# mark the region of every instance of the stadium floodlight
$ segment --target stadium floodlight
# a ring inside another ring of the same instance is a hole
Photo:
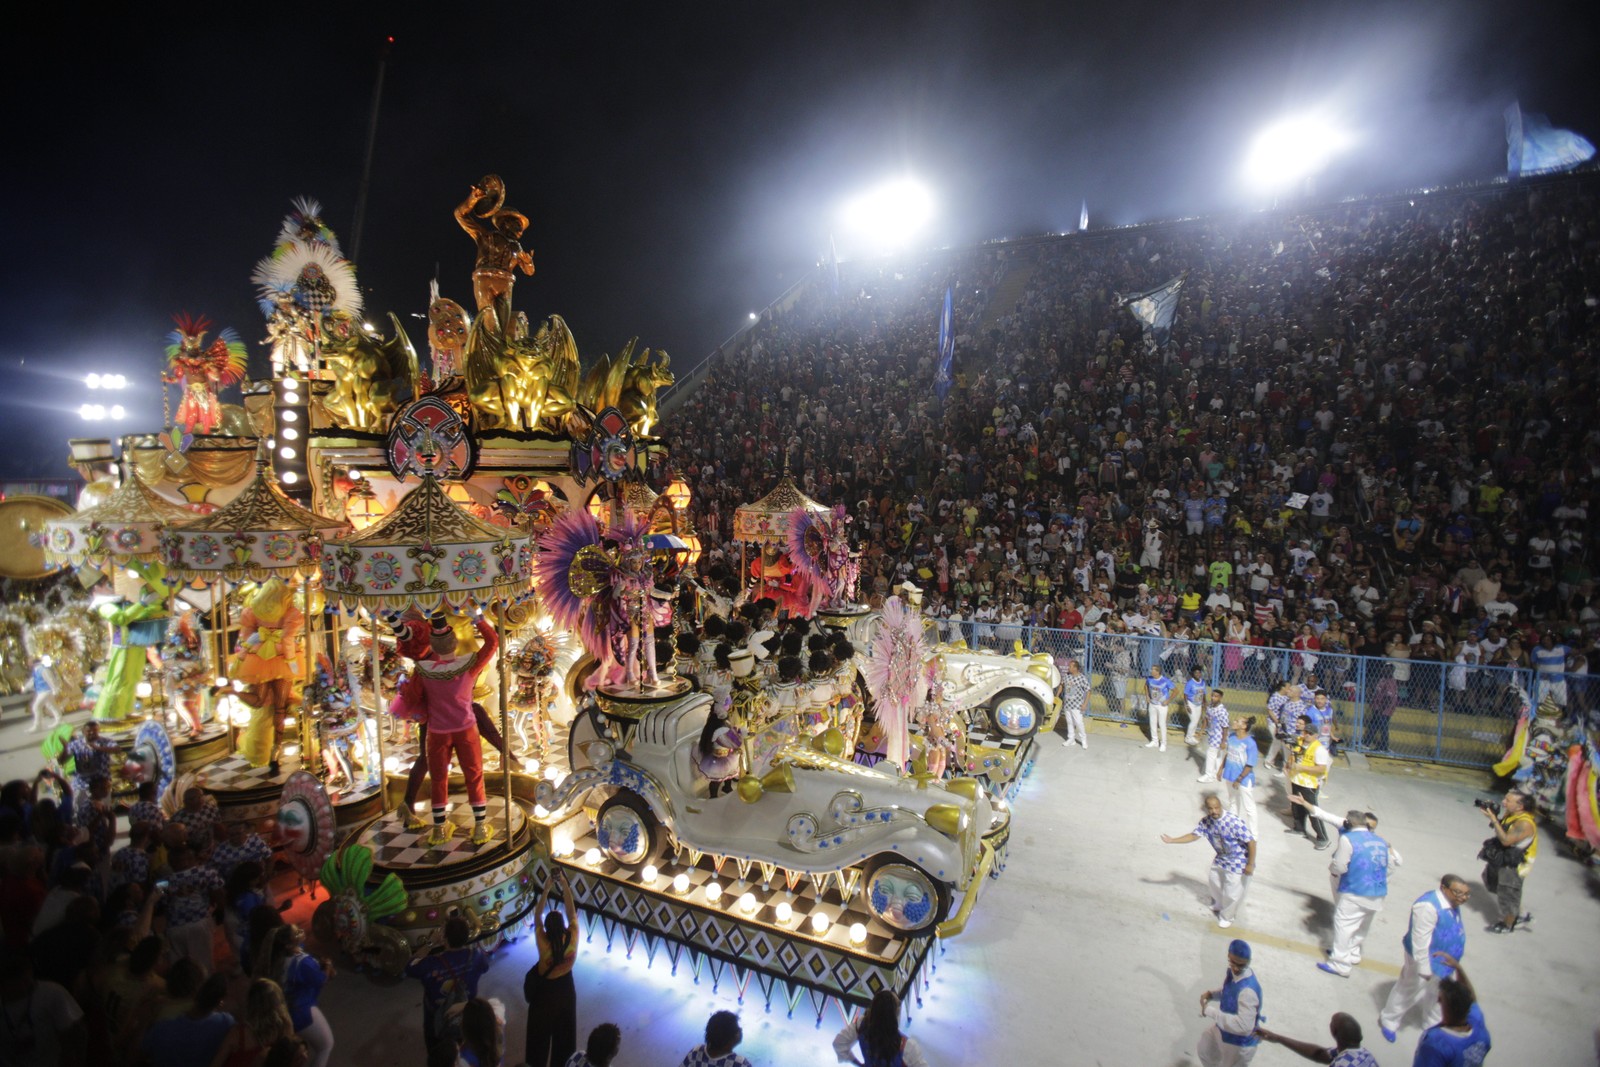
[[[1333,158],[1352,144],[1354,139],[1350,132],[1328,117],[1318,114],[1306,114],[1281,120],[1262,130],[1253,141],[1244,165],[1244,177],[1254,187],[1263,191],[1278,191],[1288,188],[1320,172]]]
[[[934,213],[934,198],[928,187],[914,178],[906,177],[886,182],[849,200],[843,207],[842,221],[852,231],[880,251],[891,251],[905,244],[930,221]]]

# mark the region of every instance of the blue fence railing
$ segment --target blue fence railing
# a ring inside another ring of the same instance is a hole
[[[1160,663],[1165,674],[1183,681],[1196,668],[1207,687],[1224,689],[1231,713],[1258,716],[1264,727],[1266,700],[1284,679],[1327,690],[1335,713],[1335,733],[1349,749],[1445,764],[1486,767],[1499,761],[1508,747],[1525,694],[1536,704],[1549,698],[1570,712],[1586,712],[1600,703],[1600,679],[1590,675],[1550,674],[1524,669],[1432,661],[1381,658],[1088,631],[1074,631],[983,622],[937,620],[940,640],[1004,652],[1020,641],[1028,652],[1049,652],[1060,665],[1075,657],[1093,679],[1089,715],[1132,723],[1145,722],[1145,679],[1152,664]],[[1185,721],[1181,700],[1173,701],[1173,726]]]

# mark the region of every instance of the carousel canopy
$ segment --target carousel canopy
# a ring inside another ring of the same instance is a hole
[[[165,532],[162,537],[170,573],[188,578],[209,578],[220,573],[235,581],[247,577],[258,581],[290,571],[310,573],[319,569],[323,540],[349,530],[349,523],[325,517],[290,500],[280,489],[262,461],[258,461],[256,476],[234,500],[214,513]]]
[[[196,518],[195,512],[160,496],[146,486],[136,471],[130,470],[119,488],[100,504],[47,523],[46,555],[51,562],[80,567],[87,564],[102,568],[107,562],[155,561],[161,558],[160,534],[168,527]]]
[[[737,541],[779,545],[786,545],[791,512],[800,509],[822,513],[831,511],[829,507],[810,498],[798,489],[789,473],[786,469],[776,487],[765,496],[753,503],[739,506],[734,514],[734,536]]]
[[[374,609],[413,606],[430,611],[445,606],[458,610],[467,606],[514,599],[530,590],[533,552],[528,536],[474,518],[450,499],[435,477],[429,474],[383,520],[344,540],[322,546],[322,569],[325,591],[341,601]]]

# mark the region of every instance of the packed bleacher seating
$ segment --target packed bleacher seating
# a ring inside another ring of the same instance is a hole
[[[740,559],[730,539],[734,509],[769,489],[786,463],[814,499],[849,506],[863,541],[863,592],[881,594],[902,578],[926,587],[932,613],[999,625],[1157,631],[1239,644],[1586,673],[1600,619],[1590,566],[1591,496],[1600,458],[1594,353],[1600,333],[1600,182],[1592,176],[1341,204],[1315,210],[1190,221],[1001,243],[904,262],[844,264],[837,290],[824,270],[808,294],[724,353],[664,424],[710,545],[704,567]],[[1152,346],[1118,297],[1185,278],[1169,345]],[[938,312],[948,284],[956,298],[955,382],[942,404],[934,391]]]

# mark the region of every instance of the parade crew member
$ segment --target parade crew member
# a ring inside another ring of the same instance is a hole
[[[93,780],[102,779],[109,781],[111,773],[109,754],[118,750],[116,744],[100,737],[100,725],[95,719],[84,723],[78,736],[73,737],[66,745],[62,755],[62,763],[70,760],[73,764],[71,783],[74,796],[82,798],[87,803]]]
[[[1407,931],[1402,942],[1406,956],[1399,979],[1393,987],[1379,1016],[1380,1029],[1387,1042],[1395,1042],[1397,1029],[1407,1012],[1416,1004],[1425,1002],[1424,1027],[1430,1027],[1440,1022],[1441,1010],[1438,995],[1440,982],[1454,974],[1465,949],[1465,929],[1459,909],[1470,898],[1470,889],[1465,880],[1453,874],[1445,874],[1438,889],[1424,894],[1413,903]]]
[[[1201,679],[1201,670],[1197,667],[1191,670],[1189,679],[1184,682],[1184,696],[1186,704],[1187,718],[1185,736],[1185,744],[1192,746],[1198,743],[1197,732],[1204,714],[1206,685]]]
[[[1207,709],[1206,721],[1207,735],[1207,747],[1205,757],[1205,771],[1197,780],[1201,782],[1218,782],[1217,775],[1222,763],[1223,751],[1229,731],[1229,714],[1224,702],[1224,692],[1218,689],[1212,691],[1210,704]]]
[[[1400,866],[1400,857],[1375,831],[1375,820],[1366,812],[1351,810],[1345,815],[1329,870],[1336,880],[1335,907],[1333,917],[1333,942],[1328,961],[1318,962],[1318,969],[1346,978],[1361,959],[1361,947],[1378,911],[1382,910],[1387,895],[1389,871]],[[1321,820],[1328,814],[1318,807],[1310,813]]]
[[[1359,1023],[1354,1017],[1342,1012],[1334,1015],[1330,1020],[1329,1031],[1335,1042],[1332,1048],[1286,1036],[1257,1026],[1256,1034],[1262,1041],[1280,1045],[1313,1062],[1338,1067],[1380,1067],[1371,1052],[1361,1047],[1363,1033]]]
[[[1300,735],[1295,744],[1289,771],[1292,795],[1303,798],[1306,804],[1295,806],[1293,826],[1285,832],[1297,832],[1316,841],[1318,851],[1330,848],[1330,842],[1320,821],[1312,820],[1308,829],[1307,809],[1316,805],[1320,789],[1328,774],[1332,759],[1320,737],[1315,723],[1310,717],[1300,719]]]
[[[1063,744],[1065,748],[1077,743],[1087,749],[1087,738],[1084,718],[1091,689],[1091,681],[1078,659],[1068,659],[1062,678],[1062,705],[1067,737]]]
[[[1224,760],[1221,772],[1222,779],[1229,787],[1230,808],[1245,824],[1252,834],[1256,833],[1256,805],[1254,800],[1255,768],[1260,761],[1259,749],[1252,735],[1257,721],[1252,715],[1234,723],[1231,736],[1227,740]]]
[[[1214,793],[1206,793],[1203,799],[1203,817],[1193,830],[1179,838],[1162,834],[1163,843],[1183,845],[1204,837],[1213,848],[1216,855],[1208,875],[1212,911],[1216,914],[1220,928],[1230,928],[1248,886],[1245,880],[1254,873],[1257,843],[1254,835],[1238,816],[1224,811],[1220,798]]]
[[[1249,943],[1235,938],[1228,947],[1228,966],[1221,989],[1202,993],[1200,999],[1202,1014],[1215,1023],[1201,1037],[1197,1050],[1200,1063],[1206,1067],[1234,1067],[1250,1063],[1259,1045],[1256,1029],[1261,1018],[1262,990],[1250,966],[1252,952]]]
[[[1498,815],[1491,807],[1482,809],[1493,830],[1500,849],[1495,851],[1494,858],[1488,858],[1483,876],[1486,887],[1496,895],[1501,918],[1489,930],[1495,933],[1508,933],[1515,929],[1519,922],[1531,922],[1531,914],[1519,914],[1524,881],[1536,857],[1538,846],[1538,829],[1533,813],[1534,803],[1528,794],[1514,790],[1507,793],[1503,804],[1504,816]]]
[[[1145,682],[1147,693],[1148,721],[1151,737],[1150,742],[1144,747],[1158,747],[1158,751],[1165,751],[1171,693],[1174,687],[1172,679],[1165,677],[1159,664],[1152,664]]]
[[[1278,757],[1282,754],[1287,762],[1288,749],[1292,746],[1292,734],[1286,734],[1287,727],[1283,715],[1283,710],[1288,703],[1291,684],[1285,681],[1269,696],[1266,705],[1266,712],[1272,736],[1272,740],[1266,757],[1266,768],[1274,771],[1278,770],[1276,763]]]

